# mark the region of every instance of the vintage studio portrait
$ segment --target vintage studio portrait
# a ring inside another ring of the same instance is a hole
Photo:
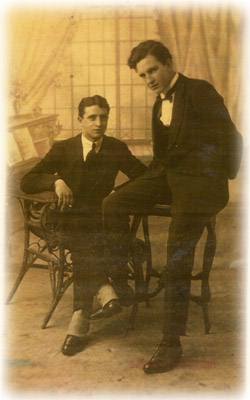
[[[125,4],[123,6],[53,7],[12,6],[6,10],[6,33],[8,94],[7,121],[8,144],[6,191],[7,219],[5,247],[6,257],[4,352],[5,386],[7,392],[16,396],[77,394],[82,396],[117,395],[153,396],[190,395],[240,395],[245,389],[245,332],[246,318],[245,297],[246,265],[243,232],[245,209],[243,192],[245,135],[244,124],[245,78],[243,71],[245,17],[241,6],[193,7],[175,7]]]

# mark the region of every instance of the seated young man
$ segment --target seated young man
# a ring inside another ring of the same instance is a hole
[[[78,118],[83,131],[76,136],[54,144],[46,156],[28,173],[22,178],[21,189],[27,193],[35,193],[54,190],[58,198],[58,207],[61,212],[60,218],[61,227],[72,255],[74,273],[73,290],[73,314],[62,349],[63,354],[72,355],[84,349],[87,343],[87,335],[89,328],[89,317],[92,311],[93,298],[96,294],[101,306],[101,316],[110,316],[120,311],[121,307],[116,293],[107,278],[107,266],[104,261],[101,207],[103,199],[113,190],[117,174],[120,170],[131,179],[135,178],[144,173],[146,167],[132,155],[126,144],[117,139],[105,135],[108,121],[110,108],[107,100],[99,95],[83,98],[78,106],[79,114]],[[125,278],[123,269],[119,279]]]

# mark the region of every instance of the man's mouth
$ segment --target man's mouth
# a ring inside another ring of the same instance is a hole
[[[156,90],[160,87],[159,86],[158,84],[152,84],[154,85],[150,85],[149,88],[152,90]]]

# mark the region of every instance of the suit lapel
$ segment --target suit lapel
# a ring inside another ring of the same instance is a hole
[[[81,134],[80,134],[76,136],[74,142],[72,142],[72,146],[71,150],[72,154],[71,153],[72,160],[72,164],[74,164],[78,163],[78,162],[83,160],[83,149],[82,145]]]
[[[108,156],[108,152],[109,148],[107,141],[108,143],[108,139],[107,136],[104,135],[103,138],[103,140],[98,154],[102,159]]]
[[[184,76],[180,74],[177,87],[175,93],[174,103],[173,108],[172,116],[171,129],[171,133],[169,139],[171,144],[176,142],[180,128],[183,118],[185,102],[185,78]]]
[[[81,181],[81,172],[83,156],[83,151],[81,138],[81,134],[79,134],[72,140],[71,144],[68,148],[67,155],[69,157],[69,161],[68,165],[70,166],[68,172],[67,170],[67,174],[70,180],[70,185],[73,189],[73,190],[77,191]]]
[[[83,151],[81,139],[81,134],[78,134],[78,135],[73,138],[72,138],[70,143],[67,143],[65,156],[67,157],[68,164],[72,169],[78,162],[83,160]]]
[[[162,101],[160,97],[161,96],[157,96],[154,106],[153,112],[154,118],[157,118],[159,120],[161,116],[161,109]]]

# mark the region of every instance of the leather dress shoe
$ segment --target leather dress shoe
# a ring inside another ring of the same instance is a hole
[[[63,354],[68,356],[72,356],[81,351],[84,349],[87,343],[87,338],[85,337],[80,337],[72,335],[67,335],[64,342],[61,350]]]
[[[90,315],[89,319],[94,320],[100,319],[103,318],[107,318],[112,316],[120,312],[121,312],[122,308],[120,305],[119,300],[115,299],[110,301],[101,308],[94,313]]]
[[[149,362],[144,365],[143,369],[145,373],[149,374],[166,372],[171,370],[177,365],[181,358],[182,354],[182,348],[180,343],[172,344],[163,340],[158,346],[155,352]]]

